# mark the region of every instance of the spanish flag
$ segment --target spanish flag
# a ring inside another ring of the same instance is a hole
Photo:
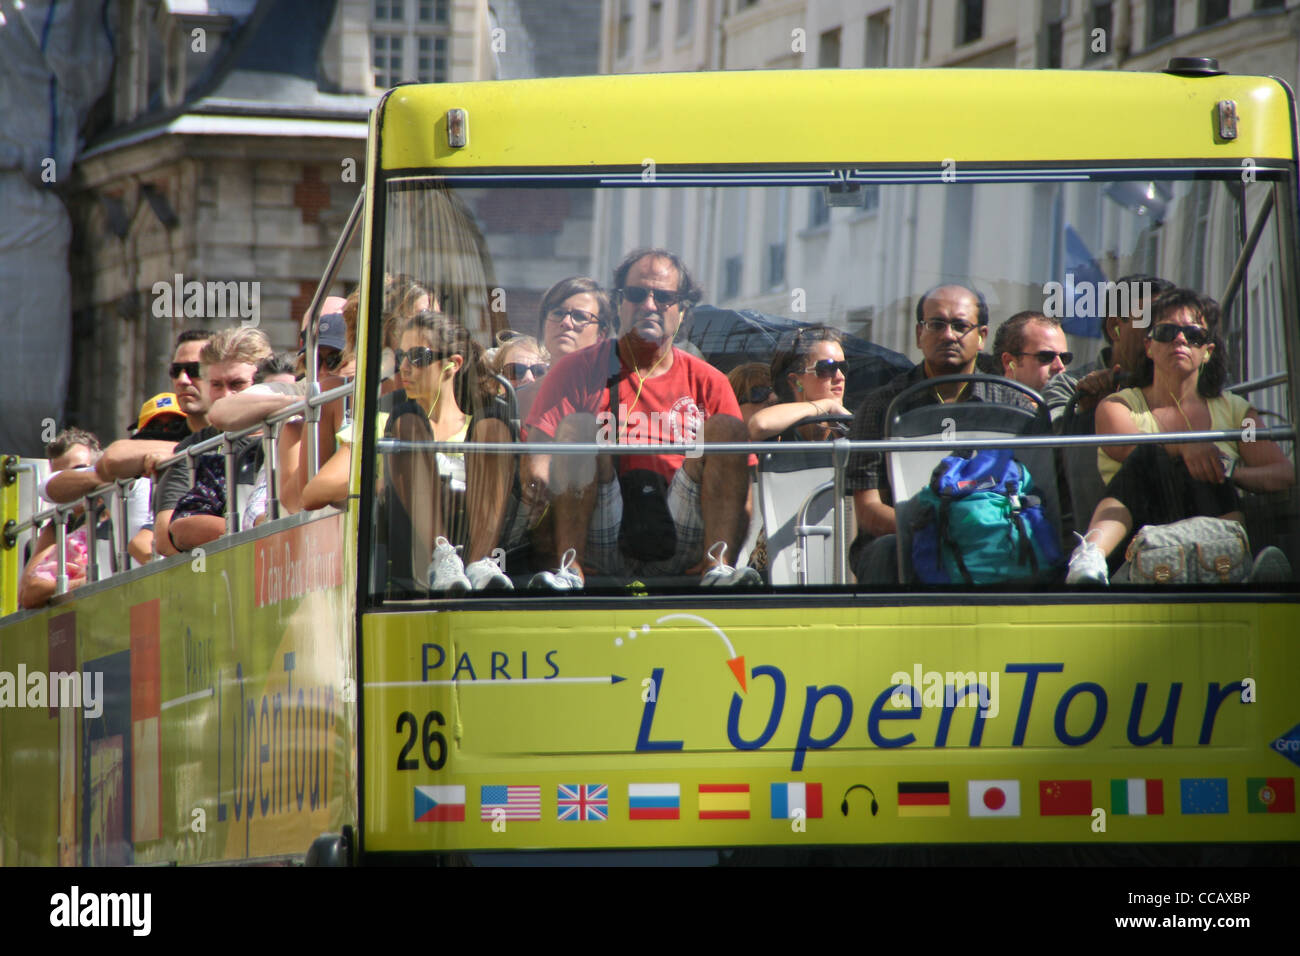
[[[750,819],[750,789],[748,784],[700,784],[699,789],[699,820]]]

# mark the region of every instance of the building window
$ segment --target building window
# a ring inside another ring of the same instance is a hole
[[[663,0],[650,0],[647,21],[647,33],[646,50],[656,52],[659,48],[662,28],[663,10]]]
[[[826,200],[823,187],[817,187],[812,190],[808,225],[808,229],[817,229],[828,226],[830,219],[830,208]]]
[[[417,79],[421,82],[445,82],[447,78],[447,39],[442,36],[418,36],[417,41],[418,46],[417,69]]]
[[[867,21],[864,66],[868,68],[886,68],[889,64],[890,14],[887,10],[868,17]]]
[[[1226,21],[1229,17],[1230,0],[1200,0],[1200,26],[1207,26]]]
[[[1093,0],[1087,18],[1084,41],[1085,51],[1085,60],[1103,57],[1111,53],[1111,40],[1113,29],[1113,3],[1109,0]]]
[[[1148,44],[1153,44],[1173,36],[1174,30],[1175,0],[1150,0],[1148,7]]]
[[[983,21],[984,7],[983,0],[960,0],[959,7],[957,46],[968,44],[982,39],[983,31]]]
[[[740,295],[744,276],[744,256],[747,237],[746,226],[746,214],[748,203],[748,190],[730,187],[722,192],[720,241],[722,257],[722,300],[734,299]]]
[[[624,58],[629,54],[631,47],[631,37],[633,25],[633,17],[632,0],[619,0],[618,19],[616,27],[616,54],[619,59]]]
[[[374,7],[374,19],[378,21],[399,22],[404,20],[403,0],[375,0]]]
[[[863,308],[848,310],[845,315],[846,331],[867,341],[872,341],[874,321],[874,306],[868,306]]]
[[[390,88],[403,80],[403,37],[389,34],[375,34],[373,38],[373,62],[375,86],[381,89]]]
[[[693,29],[695,16],[695,0],[678,0],[676,28],[676,35],[679,39],[687,37]]]
[[[418,20],[422,23],[448,24],[449,20],[449,0],[419,0],[418,9]]]
[[[822,68],[838,68],[841,64],[841,30],[837,28],[822,33],[819,40],[818,57],[818,66]]]
[[[1286,0],[1255,0],[1254,6],[1255,10],[1260,10],[1281,9],[1285,8]]]
[[[879,206],[879,197],[880,193],[878,184],[865,184],[861,186],[862,190],[862,209],[867,212],[874,212],[878,210]]]
[[[765,196],[766,207],[764,221],[766,258],[764,271],[765,285],[769,290],[781,288],[786,282],[786,266],[789,190],[785,188],[768,189]]]

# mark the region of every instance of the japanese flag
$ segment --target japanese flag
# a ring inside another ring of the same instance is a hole
[[[982,780],[968,782],[969,812],[970,817],[1020,817],[1020,788],[1018,780]]]

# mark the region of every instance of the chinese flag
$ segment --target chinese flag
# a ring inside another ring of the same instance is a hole
[[[1040,781],[1040,815],[1091,815],[1093,808],[1090,780],[1058,780],[1056,781]]]

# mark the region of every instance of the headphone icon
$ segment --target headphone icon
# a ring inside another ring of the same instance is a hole
[[[841,807],[842,815],[847,816],[849,812],[849,807],[848,796],[853,790],[860,789],[866,790],[871,796],[870,812],[873,817],[878,814],[879,806],[876,796],[869,786],[862,784],[856,784],[849,787],[845,792]]]

